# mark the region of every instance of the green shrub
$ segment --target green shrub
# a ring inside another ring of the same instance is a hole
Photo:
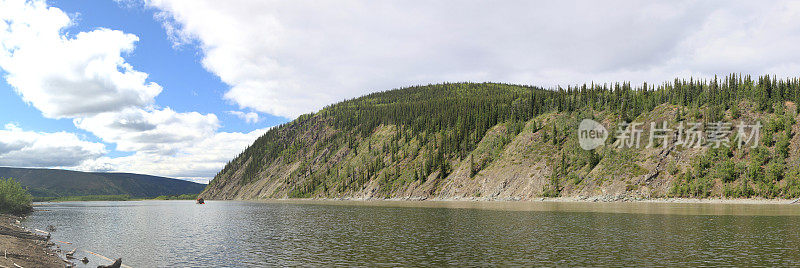
[[[785,135],[781,135],[776,145],[776,152],[777,156],[784,159],[789,157],[789,147],[790,143],[789,142],[789,138]]]
[[[769,198],[773,198],[777,197],[780,193],[780,188],[775,183],[767,182],[762,182],[757,184],[757,194],[762,197]]]
[[[768,121],[766,125],[764,126],[764,130],[769,131],[767,132],[774,133],[780,131],[784,129],[784,125],[782,120],[779,118],[772,118],[772,119]]]
[[[750,151],[751,157],[751,161],[755,161],[757,165],[763,165],[765,164],[772,158],[769,151],[765,148],[762,146],[760,146]]]
[[[673,175],[677,175],[681,170],[675,162],[670,162],[668,165],[668,170],[669,174]]]
[[[542,196],[545,197],[559,197],[560,195],[561,187],[560,185],[561,183],[559,178],[555,176],[551,176],[549,185],[545,186],[543,190]]]
[[[787,198],[796,198],[800,197],[800,179],[798,179],[796,171],[795,173],[794,171],[792,176],[787,176],[788,179],[786,183],[783,188],[784,196]]]
[[[580,176],[574,173],[570,173],[568,177],[571,182],[575,185],[579,185],[583,180],[583,177]]]
[[[748,181],[744,178],[737,186],[733,183],[728,183],[723,186],[723,196],[730,198],[748,198],[755,194],[755,191],[749,186]]]
[[[731,182],[737,179],[738,178],[738,174],[736,172],[736,165],[732,160],[728,159],[720,164],[717,169],[717,177],[721,179],[722,181],[726,183]]]
[[[710,196],[713,185],[713,181],[707,177],[695,177],[694,175],[687,172],[688,173],[683,173],[675,180],[669,192],[669,196],[674,197],[690,197],[705,198]]]
[[[723,195],[726,197],[730,198],[739,197],[738,193],[736,188],[728,184],[725,184],[723,187]]]
[[[164,195],[153,198],[155,200],[194,200],[198,198],[199,194],[183,194],[181,195]]]
[[[638,185],[636,185],[628,183],[627,185],[626,183],[626,191],[634,191],[639,189]]]
[[[747,172],[747,178],[751,180],[756,182],[761,181],[765,178],[764,173],[758,161],[750,161],[748,165]]]
[[[32,198],[22,186],[12,178],[4,179],[0,177],[0,213],[23,214],[32,211]]]
[[[774,141],[773,137],[774,131],[773,131],[768,128],[765,132],[762,133],[761,140],[761,144],[764,146],[768,147],[772,147],[774,143]]]
[[[710,154],[705,154],[707,155],[703,155],[696,158],[693,163],[694,173],[697,177],[704,177],[708,172],[711,166],[712,162]]]
[[[766,177],[766,181],[769,182],[773,182],[782,180],[784,176],[784,171],[785,167],[783,163],[779,162],[769,162],[771,163],[767,166]]]

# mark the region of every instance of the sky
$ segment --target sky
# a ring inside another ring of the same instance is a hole
[[[659,83],[677,78],[706,78],[733,73],[790,77],[800,73],[800,2],[784,1],[432,1],[370,1],[120,0],[114,1],[62,0],[44,1],[0,0],[0,166],[54,168],[88,171],[130,172],[179,178],[204,183],[211,179],[222,167],[268,129],[336,102],[377,91],[429,83],[490,81],[548,87],[620,81]]]

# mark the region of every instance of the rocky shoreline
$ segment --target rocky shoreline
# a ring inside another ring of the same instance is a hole
[[[53,248],[54,244],[50,242],[48,237],[34,233],[21,226],[22,217],[0,214],[0,267],[65,267],[69,263],[59,257]]]
[[[710,204],[795,204],[800,205],[800,198],[796,199],[775,199],[753,198],[733,198],[735,199],[722,198],[649,198],[637,196],[615,195],[601,195],[599,196],[554,197],[537,197],[531,198],[509,197],[463,197],[441,198],[416,197],[386,198],[362,197],[324,198],[272,199],[262,199],[265,200],[294,200],[347,201],[437,201],[435,202],[460,201],[495,202],[567,202],[571,203],[575,202],[598,203],[622,203],[626,202],[647,203],[687,203]],[[258,201],[258,199],[251,201]]]

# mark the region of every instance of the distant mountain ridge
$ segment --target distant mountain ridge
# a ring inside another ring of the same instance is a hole
[[[0,167],[0,178],[13,178],[25,186],[32,195],[38,197],[52,197],[98,195],[121,195],[125,194],[135,197],[154,197],[164,195],[197,194],[203,190],[206,185],[188,181],[163,177],[129,173],[118,173],[84,172],[54,169],[44,169]]]

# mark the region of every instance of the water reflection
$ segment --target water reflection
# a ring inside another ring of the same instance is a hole
[[[134,202],[81,202],[48,204],[29,218],[26,224],[37,229],[50,224],[57,226],[54,239],[73,242],[75,246],[111,257],[123,257],[126,263],[134,267],[175,266],[292,266],[296,265],[387,266],[412,265],[433,266],[539,265],[600,266],[680,266],[727,265],[800,266],[800,253],[797,246],[800,242],[798,207],[783,205],[657,204],[625,204],[490,202],[375,202],[315,201],[287,202],[209,202],[203,206],[181,201],[138,201]],[[92,260],[87,267],[94,267],[102,260],[84,253]]]

